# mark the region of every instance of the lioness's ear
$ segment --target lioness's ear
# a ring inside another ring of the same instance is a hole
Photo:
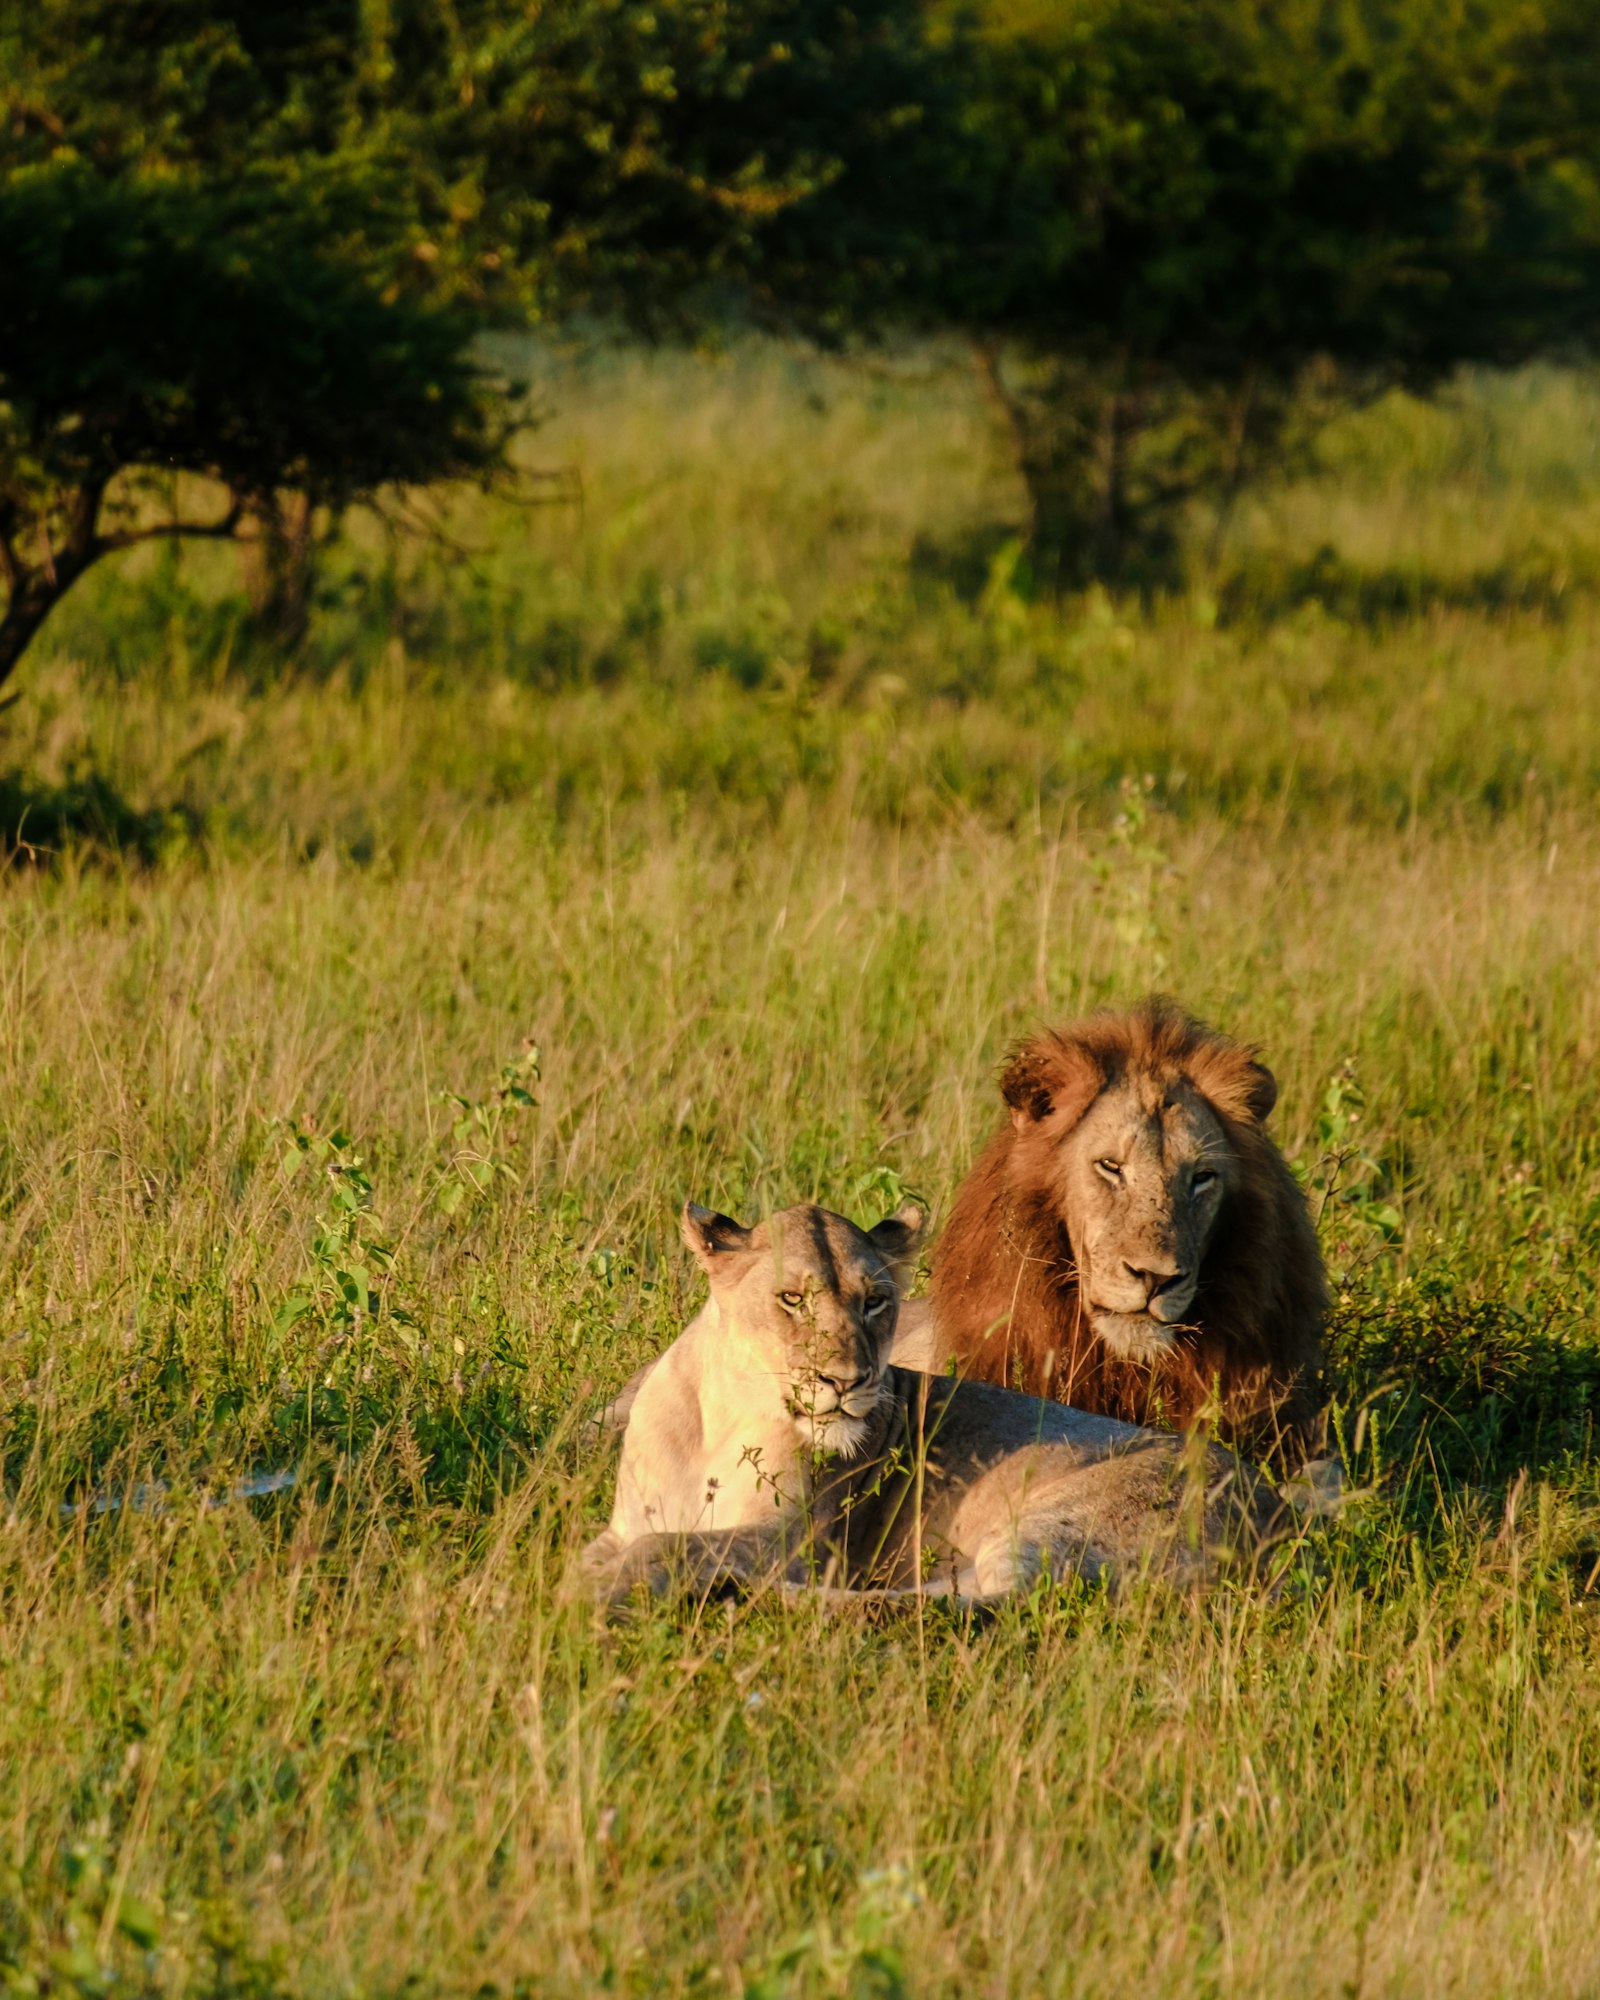
[[[1079,1118],[1105,1083],[1104,1071],[1088,1049],[1053,1034],[1015,1048],[1000,1079],[1001,1092],[1011,1110],[1013,1126],[1020,1132],[1054,1114],[1064,1114],[1069,1124]]]
[[[682,1212],[680,1227],[684,1242],[708,1275],[717,1274],[720,1266],[730,1254],[748,1249],[752,1232],[727,1216],[689,1201]]]
[[[909,1203],[865,1233],[875,1249],[888,1265],[898,1289],[904,1290],[913,1273],[915,1258],[927,1221],[926,1211],[917,1203]]]

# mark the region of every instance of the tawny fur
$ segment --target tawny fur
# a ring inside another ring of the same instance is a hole
[[[617,1606],[642,1586],[653,1592],[773,1586],[884,1600],[936,1594],[969,1605],[991,1604],[1051,1573],[1120,1582],[1142,1575],[1199,1584],[1225,1566],[1252,1568],[1292,1526],[1292,1512],[1266,1482],[1213,1442],[1177,1439],[983,1384],[928,1377],[890,1365],[900,1284],[924,1220],[913,1205],[869,1231],[811,1205],[786,1209],[754,1229],[691,1204],[683,1217],[684,1237],[711,1284],[707,1303],[633,1391],[610,1525],[582,1554],[584,1587]]]
[[[933,1260],[931,1305],[936,1348],[964,1373],[1134,1423],[1190,1427],[1211,1410],[1217,1435],[1237,1448],[1279,1463],[1295,1463],[1317,1444],[1321,1406],[1322,1337],[1329,1303],[1324,1267],[1305,1199],[1263,1123],[1275,1100],[1276,1084],[1251,1051],[1206,1027],[1171,1002],[1155,998],[1126,1013],[1106,1011],[1033,1039],[1013,1052],[1000,1085],[1013,1113],[964,1181]],[[1238,1171],[1203,1257],[1194,1303],[1171,1351],[1150,1363],[1118,1358],[1097,1334],[1081,1299],[1070,1225],[1054,1169],[1056,1151],[1101,1092],[1129,1079],[1151,1089],[1192,1087],[1219,1118]]]

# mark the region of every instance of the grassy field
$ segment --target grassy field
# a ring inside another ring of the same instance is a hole
[[[1216,569],[1161,604],[1036,601],[1011,532],[1020,498],[961,350],[890,353],[864,368],[751,346],[711,363],[621,355],[540,364],[550,419],[527,447],[554,505],[461,501],[444,550],[361,520],[328,559],[313,637],[290,671],[251,640],[226,552],[152,558],[95,580],[26,665],[0,752],[7,829],[35,845],[0,886],[0,1991],[96,1994],[1591,1994],[1600,1983],[1600,1332],[1600,820],[1600,394],[1558,374],[1469,383],[1447,408],[1380,407],[1330,436],[1320,468],[1245,510]],[[1336,1282],[1336,1424],[1357,1500],[1282,1598],[1041,1595],[985,1625],[759,1606],[655,1613],[610,1634],[561,1590],[571,1554],[604,1516],[611,1463],[581,1439],[583,1415],[684,1320],[696,1290],[673,1220],[686,1194],[744,1214],[810,1196],[869,1220],[912,1189],[942,1209],[995,1116],[994,1059],[1030,1023],[1156,986],[1263,1046],[1283,1088],[1276,1130],[1310,1186]]]

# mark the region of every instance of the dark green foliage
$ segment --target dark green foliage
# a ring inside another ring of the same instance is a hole
[[[1071,13],[1060,30],[989,42],[983,94],[970,114],[975,142],[991,152],[999,228],[992,252],[969,269],[970,309],[1042,344],[1171,361],[1197,377],[1236,378],[1245,366],[1292,369],[1313,353],[1428,377],[1469,356],[1509,361],[1542,344],[1590,331],[1600,296],[1600,138],[1549,6],[1463,7],[1454,0],[1270,9],[1248,0],[1107,0]]]
[[[686,325],[732,280],[820,328],[841,323],[889,295],[900,234],[871,221],[873,205],[837,199],[840,177],[892,189],[920,69],[911,0],[751,0],[732,10],[717,0],[580,0],[555,8],[408,0],[377,15],[337,0],[306,8],[173,0],[131,10],[110,0],[47,0],[0,31],[0,471],[1,681],[64,591],[102,555],[150,535],[255,533],[275,623],[298,637],[318,522],[388,486],[492,474],[508,429],[469,350],[487,312],[547,318],[584,308],[621,314],[638,326]],[[200,512],[150,488],[176,472],[202,476],[221,492]],[[787,226],[789,211],[823,201],[817,225]]]
[[[8,396],[6,454],[60,490],[95,488],[128,465],[210,474],[247,495],[289,484],[334,502],[387,482],[486,470],[494,461],[495,436],[465,350],[473,328],[461,315],[381,296],[360,267],[333,255],[273,186],[247,182],[230,190],[151,178],[103,180],[77,162],[19,171],[0,194],[0,262],[16,281],[0,293],[0,353]]]
[[[71,771],[60,784],[40,784],[18,770],[0,771],[0,865],[9,860],[20,865],[45,864],[67,849],[149,864],[199,843],[199,816],[180,806],[137,808],[101,770],[87,764]]]
[[[906,135],[919,124],[920,97],[934,87],[911,0],[739,0],[581,0],[535,8],[510,0],[401,0],[377,13],[345,0],[251,8],[232,0],[161,0],[132,14],[116,0],[44,0],[18,45],[20,136],[43,153],[65,129],[103,172],[161,163],[205,173],[270,165],[298,184],[337,160],[358,180],[360,202],[393,204],[371,249],[387,251],[397,278],[546,316],[586,305],[655,324],[721,278],[756,279],[773,299],[812,315],[840,309],[907,244],[878,220],[891,186],[906,179]],[[774,237],[773,224],[844,180],[852,199]],[[331,190],[351,230],[350,187]]]
[[[750,287],[768,312],[821,329],[844,326],[892,298],[900,266],[919,254],[917,152],[924,97],[940,88],[921,47],[915,0],[740,0],[670,0],[664,5],[611,0],[541,9],[485,0],[446,10],[427,0],[394,8],[381,127],[421,138],[428,165],[422,203],[437,240],[471,246],[470,281],[483,297],[509,296],[540,318],[582,307],[612,313],[648,330],[692,324],[729,284]]]
[[[18,171],[0,185],[0,265],[15,279],[0,292],[0,566],[10,593],[0,625],[0,680],[9,671],[55,602],[99,557],[136,541],[179,532],[231,535],[249,507],[268,508],[284,486],[335,509],[388,483],[487,474],[498,461],[502,427],[467,351],[473,327],[457,312],[379,291],[361,264],[320,238],[306,207],[274,186],[248,181],[226,188],[141,175],[106,180],[70,158]],[[207,505],[177,493],[177,474],[200,475],[226,491]]]
[[[413,234],[407,189],[355,130],[352,144],[336,145],[328,14],[296,21],[292,44],[266,30],[264,68],[218,10],[187,4],[132,10],[62,0],[12,22],[0,49],[0,263],[10,280],[0,294],[0,571],[8,591],[0,629],[0,680],[9,672],[52,607],[95,561],[134,541],[183,532],[230,536],[247,520],[262,524],[269,546],[287,488],[306,510],[337,509],[390,483],[489,474],[498,462],[505,425],[468,350],[476,325],[424,287],[401,287],[396,268]],[[179,490],[181,474],[207,483]]]
[[[1349,6],[1262,6],[1258,0],[1098,0],[1058,18],[993,10],[967,126],[977,192],[968,222],[983,246],[954,269],[950,305],[978,328],[1014,337],[1030,366],[990,366],[997,391],[1011,404],[1043,539],[1079,569],[1111,566],[1196,491],[1227,503],[1244,478],[1291,439],[1297,422],[1397,381],[1425,390],[1471,359],[1507,363],[1590,335],[1600,306],[1600,73],[1593,20],[1561,0],[1492,8],[1447,0],[1353,0]]]

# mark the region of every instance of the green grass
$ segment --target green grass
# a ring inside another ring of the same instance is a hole
[[[1034,601],[1006,535],[1018,500],[960,351],[894,354],[870,371],[749,347],[713,366],[624,355],[552,369],[529,462],[581,471],[582,509],[459,502],[451,558],[361,521],[330,559],[313,639],[287,673],[250,640],[223,552],[108,572],[64,614],[6,716],[6,819],[48,850],[0,890],[0,1960],[15,1991],[128,1993],[1587,1994],[1600,1982],[1599,1289],[1600,827],[1597,400],[1561,375],[1468,384],[1454,407],[1370,411],[1328,440],[1323,468],[1245,510],[1218,571],[1163,604]],[[761,1606],[653,1613],[611,1634],[561,1590],[570,1555],[603,1517],[611,1468],[580,1419],[687,1316],[696,1290],[673,1220],[686,1194],[744,1213],[809,1196],[867,1217],[913,1188],[942,1209],[994,1117],[993,1059],[1029,1023],[1157,985],[1263,1046],[1283,1085],[1276,1129],[1312,1187],[1339,1293],[1333,1366],[1354,1505],[1281,1598],[1042,1595],[983,1626]],[[493,1096],[527,1037],[542,1051],[534,1104]],[[292,1490],[227,1499],[241,1478],[284,1467]]]

